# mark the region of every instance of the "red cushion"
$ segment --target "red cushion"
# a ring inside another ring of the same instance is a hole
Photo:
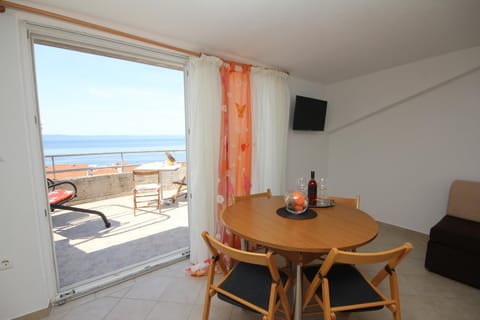
[[[48,194],[49,203],[52,204],[58,204],[66,201],[74,197],[74,191],[62,189],[56,189],[58,190],[54,190]]]

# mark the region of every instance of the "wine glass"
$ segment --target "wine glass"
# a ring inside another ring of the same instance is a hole
[[[306,189],[306,186],[304,177],[301,177],[297,179],[297,184],[298,190],[304,193],[305,193]]]

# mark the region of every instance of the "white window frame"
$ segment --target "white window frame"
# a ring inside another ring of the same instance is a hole
[[[28,126],[30,140],[28,144],[32,145],[30,161],[34,174],[33,179],[39,183],[34,186],[38,198],[34,199],[39,212],[49,212],[46,186],[40,182],[45,180],[44,165],[39,118],[38,100],[36,94],[34,59],[33,47],[35,43],[53,46],[122,59],[184,71],[189,57],[188,55],[112,35],[47,18],[17,12],[19,27],[19,36],[23,62],[22,69],[25,82],[25,95],[27,107],[26,113],[36,118],[35,126]],[[53,305],[63,303],[68,300],[79,297],[120,282],[139,274],[144,273],[171,263],[171,258],[161,258],[125,272],[113,275],[92,283],[88,283],[71,291],[61,293],[56,268],[56,256],[54,252],[51,230],[51,217],[47,215],[47,220],[40,216],[37,222],[42,231],[43,236],[40,240],[44,249],[42,253],[47,280],[51,288],[49,290],[55,296],[50,298]],[[177,252],[178,260],[182,259],[185,254],[184,252]],[[188,110],[185,110],[186,127],[188,129]],[[188,136],[186,133],[187,145],[187,158],[188,156]]]

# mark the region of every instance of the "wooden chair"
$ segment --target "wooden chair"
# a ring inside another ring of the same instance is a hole
[[[262,253],[256,253],[240,250],[227,246],[210,236],[205,230],[201,235],[212,254],[212,261],[209,267],[203,315],[203,320],[208,320],[212,297],[217,293],[218,298],[224,301],[248,310],[261,314],[263,320],[275,319],[275,315],[278,311],[282,312],[285,319],[291,320],[291,310],[286,293],[292,282],[289,270],[280,271],[275,263],[272,252]],[[223,256],[228,256],[235,265],[228,271],[224,261]],[[216,269],[222,270],[223,276],[214,284]]]
[[[160,170],[133,170],[132,174],[133,176],[133,193],[134,211],[134,215],[136,215],[136,211],[139,203],[147,203],[142,207],[151,207],[150,203],[154,201],[156,208],[160,210],[161,206],[161,193],[160,174]]]
[[[328,198],[329,200],[333,200],[336,204],[341,204],[358,209],[359,209],[360,200],[360,196],[356,196],[355,198],[339,197],[333,196],[329,196]],[[318,260],[323,261],[326,255],[325,255],[318,259]],[[318,266],[318,261],[313,261],[313,265],[317,264]],[[356,249],[355,248],[350,251],[356,251]]]
[[[232,203],[235,204],[236,202],[248,199],[255,198],[259,198],[263,197],[270,198],[272,195],[271,188],[266,188],[268,189],[264,192],[260,193],[256,193],[248,195],[238,196],[233,196],[232,199]],[[247,240],[242,239],[240,240],[242,248],[243,249],[247,250],[249,248],[249,244]],[[259,249],[258,245],[253,244],[253,248]]]
[[[335,203],[342,204],[353,207],[357,209],[359,209],[360,200],[360,196],[353,198],[338,197],[330,196],[329,199],[335,201]]]
[[[186,190],[187,190],[187,184],[186,175],[184,175],[181,180],[177,181],[174,181],[173,183],[178,185],[177,191],[176,192],[172,197],[172,203],[175,203],[181,192],[184,192],[185,199],[188,199],[188,194]]]
[[[316,305],[320,306],[324,320],[336,319],[335,312],[368,311],[378,310],[386,306],[392,313],[395,320],[401,320],[398,282],[395,268],[399,263],[413,248],[411,244],[407,242],[401,246],[390,250],[372,253],[361,253],[342,251],[335,248],[331,249],[324,262],[320,267],[305,267],[303,271],[304,277],[310,284],[304,296],[303,309],[306,314],[308,308]],[[358,268],[362,265],[382,263],[382,267],[371,280],[361,273]],[[389,276],[390,292],[389,297],[380,291],[379,284]],[[310,304],[313,297],[315,304]]]
[[[232,198],[232,202],[235,203],[242,200],[253,198],[267,197],[271,197],[272,195],[271,189],[269,187],[265,192],[252,194],[248,195],[238,196],[233,196]]]

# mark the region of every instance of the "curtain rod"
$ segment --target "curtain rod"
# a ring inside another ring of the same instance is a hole
[[[15,9],[47,17],[81,26],[115,35],[149,44],[192,56],[200,57],[202,53],[177,47],[143,37],[121,31],[111,28],[89,22],[64,15],[24,5],[9,1],[0,0],[0,13],[4,13],[6,8]],[[218,57],[224,62],[230,63],[231,62],[242,65],[243,63],[228,60]],[[274,69],[267,67],[263,68],[283,72],[289,75],[289,72],[281,70]],[[251,66],[250,64],[246,64]]]
[[[119,36],[153,45],[178,52],[197,57],[201,56],[201,53],[177,47],[143,37],[121,31],[111,28],[67,16],[44,10],[8,1],[0,0],[0,13],[4,13],[6,8],[16,9],[19,10],[48,17],[67,22],[77,25],[108,33]]]

